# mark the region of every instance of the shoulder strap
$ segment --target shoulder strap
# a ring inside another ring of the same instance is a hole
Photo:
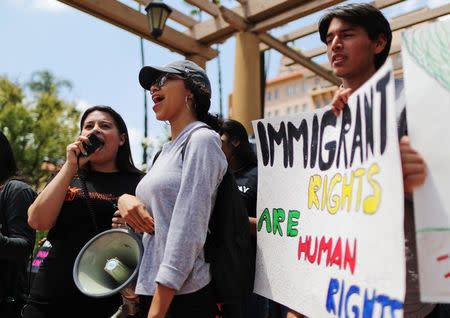
[[[90,198],[85,176],[84,177],[81,173],[79,176],[81,184],[82,193],[88,208],[92,223],[95,234],[98,234],[99,232],[98,226],[95,217],[95,211],[94,211],[92,199]]]
[[[185,150],[190,139],[194,132],[198,130],[203,128],[212,129],[212,128],[206,125],[202,125],[195,128],[190,132],[183,145],[182,151],[181,154],[182,160],[183,162],[184,158]]]
[[[155,155],[152,161],[152,167],[159,156],[162,150],[161,149],[159,150],[158,151]]]
[[[186,139],[183,144],[183,147],[181,152],[182,162],[184,159],[185,150],[190,139],[193,133],[198,130],[202,128],[212,129],[212,128],[206,125],[202,125],[195,128],[191,131]],[[162,150],[159,150],[155,155],[152,162],[152,164],[153,166],[155,162],[159,156]]]

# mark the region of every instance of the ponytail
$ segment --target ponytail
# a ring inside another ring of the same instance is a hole
[[[187,77],[184,81],[185,87],[191,91],[193,95],[193,110],[198,120],[203,122],[208,125],[214,130],[219,133],[220,133],[222,122],[218,115],[213,115],[208,112],[211,102],[211,94],[210,90],[206,87],[204,83],[200,82],[193,78]]]
[[[209,113],[210,112],[207,112],[203,114],[197,114],[198,120],[202,121],[203,122],[212,128],[212,129],[218,133],[220,133],[222,125],[222,121],[219,117],[218,115],[214,115]]]

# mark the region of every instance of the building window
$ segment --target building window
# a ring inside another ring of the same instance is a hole
[[[305,102],[302,106],[303,112],[307,111],[308,109],[308,104],[306,103]]]
[[[270,112],[266,112],[266,117],[269,118],[271,117],[271,112],[269,111]]]
[[[274,115],[276,118],[279,114],[279,110],[275,110]]]
[[[286,87],[286,94],[288,97],[293,96],[296,94],[296,85],[294,84],[295,85],[290,85]]]
[[[320,87],[320,81],[321,83],[320,78],[315,78],[314,81],[314,83],[316,87]]]
[[[295,113],[299,113],[299,105],[295,105]]]
[[[320,99],[317,98],[315,101],[315,106],[316,108],[320,108],[322,106],[321,103]]]
[[[291,112],[291,107],[287,107],[286,115],[287,114],[288,116]]]
[[[274,94],[274,99],[278,99],[279,95],[279,90],[277,89],[275,89]]]
[[[269,102],[271,99],[271,91],[268,91],[267,93],[267,97],[266,97]]]

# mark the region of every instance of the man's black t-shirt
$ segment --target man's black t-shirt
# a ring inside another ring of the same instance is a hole
[[[76,310],[92,303],[93,299],[83,295],[77,288],[73,280],[72,272],[75,260],[82,247],[96,234],[91,216],[83,192],[80,177],[75,177],[68,188],[62,208],[55,225],[48,233],[48,239],[52,245],[50,252],[41,265],[34,281],[31,293],[31,299],[35,302],[59,306],[70,303],[68,310]],[[96,223],[99,232],[110,229],[113,215],[116,210],[115,205],[119,196],[125,193],[134,195],[136,187],[143,175],[121,172],[109,173],[91,172],[85,179],[95,216]],[[94,299],[94,307],[105,306],[105,318],[115,312],[120,304],[120,294],[104,299]]]

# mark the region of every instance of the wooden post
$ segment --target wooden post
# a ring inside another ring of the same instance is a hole
[[[196,54],[192,54],[190,55],[186,55],[186,59],[192,61],[201,67],[205,70],[206,70],[206,59],[202,56]]]
[[[260,66],[259,41],[258,37],[254,34],[249,32],[241,32],[236,35],[236,49],[234,75],[234,88],[232,98],[232,112],[231,117],[244,125],[249,135],[253,133],[252,122],[250,121],[261,118],[261,107]]]

